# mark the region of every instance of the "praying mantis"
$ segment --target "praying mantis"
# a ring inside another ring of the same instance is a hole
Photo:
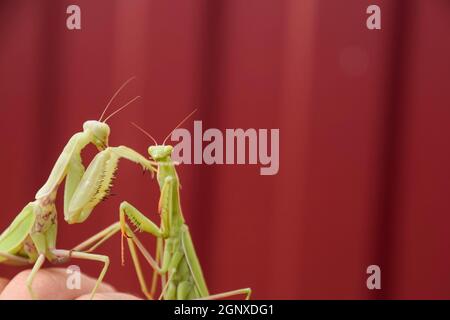
[[[159,145],[151,135],[139,126],[133,123],[136,127],[153,140],[154,144],[148,148],[148,153],[157,166],[157,179],[160,189],[160,198],[158,208],[162,224],[159,226],[149,219],[130,203],[125,201],[121,203],[119,212],[122,235],[128,239],[132,238],[138,248],[155,272],[150,296],[154,295],[156,275],[160,275],[163,287],[159,299],[175,299],[179,300],[190,299],[219,299],[242,294],[246,295],[246,299],[250,298],[251,288],[246,288],[210,295],[206,283],[194,246],[189,230],[182,213],[180,198],[180,182],[175,168],[175,164],[171,159],[173,147],[164,144],[173,131],[167,136],[162,145]],[[139,231],[151,234],[157,238],[156,260],[155,260],[133,233],[127,228],[126,217]],[[174,130],[179,126],[197,110],[189,114]],[[168,274],[167,283],[164,279]],[[159,261],[162,256],[162,265]]]
[[[90,120],[83,123],[83,131],[75,133],[69,140],[57,160],[46,182],[35,195],[35,200],[27,204],[4,232],[0,236],[0,263],[15,265],[34,265],[26,281],[26,285],[33,300],[37,298],[32,289],[33,280],[46,259],[52,263],[62,263],[72,258],[97,261],[103,263],[103,267],[94,287],[91,292],[92,299],[109,266],[109,258],[105,255],[89,253],[120,229],[119,223],[114,224],[95,235],[71,250],[56,249],[57,227],[57,214],[55,202],[60,184],[65,178],[64,203],[64,218],[69,224],[83,222],[89,215],[94,208],[107,194],[109,187],[104,182],[112,178],[117,167],[117,163],[120,158],[124,158],[142,165],[144,170],[155,171],[150,161],[132,149],[123,146],[115,147],[107,147],[111,128],[106,124],[107,120],[140,97],[135,97],[123,106],[112,113],[102,121],[106,111],[116,96],[133,78],[129,78],[116,92],[108,103],[99,120]],[[90,165],[86,173],[82,163],[81,152],[89,144],[95,145],[100,152],[94,159],[94,165]],[[108,170],[104,171],[101,166],[106,166]],[[105,172],[111,176],[105,178]],[[89,199],[83,196],[89,193]],[[138,272],[141,267],[135,265]],[[77,191],[81,188],[83,192]]]

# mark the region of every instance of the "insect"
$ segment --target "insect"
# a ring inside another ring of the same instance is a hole
[[[157,179],[160,189],[160,197],[158,209],[160,214],[161,222],[160,227],[148,218],[128,202],[122,202],[120,206],[120,220],[123,236],[131,238],[142,253],[157,275],[161,275],[162,285],[162,291],[159,298],[180,300],[187,299],[218,299],[243,294],[249,299],[251,294],[251,288],[245,288],[213,295],[210,296],[206,283],[191,237],[189,230],[182,213],[180,201],[180,184],[174,163],[171,158],[173,147],[164,144],[173,131],[167,136],[162,145],[158,144],[152,136],[139,126],[133,123],[136,127],[153,140],[155,144],[148,148],[149,155],[158,166]],[[157,239],[156,259],[151,255],[133,233],[126,230],[126,217],[139,231],[153,234]],[[153,296],[155,289],[155,277],[154,275],[151,292]],[[186,117],[174,130],[176,129],[193,114],[196,110]],[[164,280],[167,274],[167,281]]]
[[[94,193],[90,201],[84,202],[78,197],[74,197],[75,192],[86,173],[93,174],[94,168],[85,173],[80,153],[89,144],[95,145],[99,151],[109,150],[102,155],[108,154],[110,159],[126,158],[142,165],[144,169],[154,170],[150,162],[138,153],[126,147],[108,147],[110,129],[106,121],[138,98],[137,96],[102,120],[108,107],[117,95],[133,78],[124,83],[116,92],[108,103],[98,121],[94,120],[86,121],[83,125],[83,131],[74,134],[69,140],[56,162],[46,182],[35,195],[35,200],[27,204],[4,232],[0,236],[0,263],[15,265],[34,265],[26,281],[27,288],[32,298],[36,299],[32,286],[33,280],[46,259],[52,263],[63,263],[72,258],[97,261],[103,263],[103,268],[91,293],[92,298],[98,286],[101,282],[107,270],[109,263],[109,258],[103,255],[88,253],[121,228],[118,223],[105,229],[71,250],[56,249],[57,227],[57,213],[55,202],[60,184],[65,178],[64,203],[64,218],[69,223],[83,222],[105,194],[101,186],[92,186],[97,189],[87,188]],[[76,208],[75,215],[73,211],[69,216],[69,208]],[[89,251],[82,252],[85,248]]]

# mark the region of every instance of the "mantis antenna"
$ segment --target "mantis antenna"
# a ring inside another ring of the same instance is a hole
[[[140,96],[137,96],[131,100],[123,106],[118,109],[109,115],[103,122],[106,123],[106,121],[116,114],[122,110],[130,104],[136,100],[140,98]]]
[[[98,121],[101,121],[107,110],[112,102],[115,98],[126,85],[137,77],[133,76],[123,83],[115,93],[109,101],[102,113]]]
[[[190,117],[198,110],[196,109],[194,109],[191,113],[184,118],[172,131],[167,135],[163,142],[163,145],[165,145],[165,143],[170,136],[173,132],[174,131],[178,128]]]
[[[155,144],[155,145],[159,145],[158,144],[155,138],[149,133],[141,127],[135,123],[133,122],[130,123],[135,127],[152,140]],[[174,130],[175,130],[179,127],[191,116],[198,110],[196,109],[195,109],[178,124],[169,134],[164,141],[163,144],[164,145],[166,141],[170,136]]]
[[[157,140],[156,142],[156,138],[155,140],[152,135],[151,135],[146,131],[138,125],[136,123],[132,122],[130,123],[143,133],[151,139],[152,139],[156,146],[157,144],[158,146]]]

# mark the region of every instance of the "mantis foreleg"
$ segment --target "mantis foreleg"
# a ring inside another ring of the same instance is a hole
[[[34,198],[39,199],[45,197],[49,195],[56,190],[66,175],[69,164],[71,160],[75,157],[80,154],[81,150],[90,142],[90,138],[91,134],[86,131],[84,132],[79,132],[73,135],[69,140],[56,162],[46,182],[36,194]]]
[[[152,172],[156,171],[151,162],[138,153],[131,149],[123,146],[118,147],[109,147],[96,155],[77,185],[69,201],[68,210],[65,214],[65,218],[68,223],[80,223],[86,220],[95,206],[107,196],[111,187],[115,172],[117,170],[119,159],[124,158],[141,165],[144,170],[149,170]]]
[[[158,238],[162,238],[163,234],[162,230],[152,221],[148,218],[132,205],[125,201],[121,203],[120,208],[119,217],[120,215],[120,222],[123,228],[125,225],[125,216],[127,216],[130,220],[139,230],[153,235]],[[125,233],[125,229],[121,229]]]
[[[69,204],[76,189],[85,171],[80,154],[74,154],[71,159],[68,165],[64,191],[64,212],[67,213],[69,209]]]
[[[158,238],[162,238],[162,232],[158,226],[152,221],[144,215],[137,209],[128,202],[125,201],[120,204],[120,213],[119,211],[122,233],[128,237],[125,227],[126,225],[126,220],[125,218],[127,215],[130,220],[139,230],[152,234]],[[142,244],[141,242],[132,235],[132,237],[136,245],[137,246],[153,269],[159,273],[163,272],[163,269],[159,266],[157,261],[151,255]]]

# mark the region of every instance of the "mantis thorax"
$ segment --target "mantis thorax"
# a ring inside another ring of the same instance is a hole
[[[166,156],[166,157],[156,160],[158,164],[158,170],[157,179],[160,186],[160,188],[162,188],[165,182],[168,177],[173,178],[175,183],[178,183],[178,179],[176,171],[173,163],[170,156]]]

